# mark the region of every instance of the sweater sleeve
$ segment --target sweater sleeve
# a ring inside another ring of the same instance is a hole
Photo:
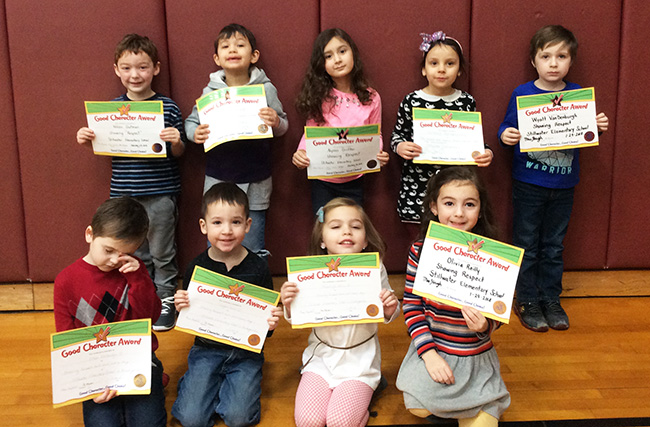
[[[157,296],[155,287],[143,262],[139,260],[140,266],[136,271],[122,274],[127,279],[129,286],[128,297],[131,315],[131,319],[150,318],[153,323],[158,320],[161,310],[161,299]]]
[[[406,270],[406,279],[403,303],[403,309],[406,323],[409,334],[420,356],[427,351],[436,348],[426,317],[423,298],[417,295],[413,294],[413,285],[419,261],[419,257],[422,246],[422,242],[416,242],[411,247],[408,258],[408,262]]]
[[[379,124],[381,130],[382,116],[382,103],[381,98],[378,92],[372,89],[372,103],[373,107],[369,115],[368,120],[368,124]],[[380,150],[383,150],[383,138],[380,132]]]
[[[70,299],[68,292],[72,285],[69,281],[65,270],[56,276],[55,280],[53,296],[53,303],[56,331],[59,332],[70,330],[75,328],[74,321],[75,317],[74,313],[70,313],[68,307],[68,302]]]
[[[516,100],[517,96],[516,91],[513,91],[509,101],[506,113],[504,119],[499,128],[498,133],[498,139],[500,144],[505,147],[510,147],[503,143],[501,139],[501,135],[507,128],[511,127],[518,128],[518,124],[516,104]]]
[[[289,124],[288,122],[287,115],[283,110],[283,106],[279,99],[277,90],[273,84],[269,83],[265,83],[264,86],[266,94],[267,105],[271,108],[275,110],[278,115],[280,122],[277,128],[273,129],[273,136],[278,137],[283,135],[287,132]]]
[[[411,108],[408,94],[401,103],[398,110],[396,123],[392,134],[390,146],[393,151],[397,154],[397,147],[401,142],[408,141],[413,141],[413,125]]]

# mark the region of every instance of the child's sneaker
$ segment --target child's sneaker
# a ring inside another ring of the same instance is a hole
[[[549,326],[539,304],[537,303],[521,303],[515,302],[514,307],[515,314],[518,316],[523,326],[526,328],[536,332],[548,332]]]
[[[549,302],[542,301],[540,305],[544,316],[547,322],[549,327],[556,330],[565,330],[569,328],[569,321],[568,316],[565,311],[562,307],[559,301],[555,301]]]
[[[161,312],[160,316],[153,326],[153,330],[158,332],[170,330],[174,327],[176,318],[176,312],[174,304],[174,297],[172,296],[161,298],[162,305]]]

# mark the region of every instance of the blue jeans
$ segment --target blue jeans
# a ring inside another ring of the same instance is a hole
[[[312,209],[315,216],[317,211],[331,200],[338,197],[345,197],[353,199],[359,206],[363,206],[363,176],[345,183],[335,183],[319,180],[311,180],[311,187]]]
[[[156,287],[157,295],[162,298],[174,295],[177,283],[178,269],[175,258],[176,254],[176,247],[175,236],[177,220],[177,214],[176,197],[171,195],[162,195],[158,196],[149,196],[139,197],[135,199],[144,206],[149,219],[149,231],[145,240],[135,253],[145,264]]]
[[[519,303],[558,301],[562,290],[563,258],[563,241],[567,231],[573,204],[574,188],[564,189],[547,188],[513,180],[513,244],[525,249],[516,287],[516,298]]]
[[[142,426],[165,427],[167,423],[167,416],[165,406],[165,399],[162,382],[163,365],[152,352],[152,380],[151,391],[150,395],[128,395],[116,397],[106,403],[98,404],[90,400],[83,402],[83,419],[86,427],[138,427]]]
[[[188,370],[178,382],[178,396],[172,408],[172,415],[178,419],[184,427],[203,427],[212,426],[217,415],[230,427],[247,426],[258,424],[260,420],[261,407],[260,403],[263,355],[234,347],[224,348],[210,348],[194,345],[188,354]]]

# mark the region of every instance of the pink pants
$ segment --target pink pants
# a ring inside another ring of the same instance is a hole
[[[298,427],[322,427],[326,425],[330,427],[358,427],[365,426],[369,416],[368,407],[373,394],[373,389],[363,382],[356,380],[345,381],[332,390],[327,383],[320,375],[310,372],[305,372],[302,376],[296,395],[295,412],[295,422]]]

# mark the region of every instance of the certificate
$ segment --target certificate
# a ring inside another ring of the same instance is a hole
[[[361,254],[325,255],[287,258],[288,280],[297,284],[299,291],[291,304],[292,328],[305,328],[317,326],[325,326],[362,323],[378,323],[384,321],[383,306],[380,298],[381,286],[380,265],[378,253],[359,253]]]
[[[53,401],[54,408],[91,399],[100,394],[107,388],[118,391],[119,395],[150,394],[152,353],[151,342],[151,319],[136,320],[103,324],[50,334]]]
[[[306,147],[306,153],[310,161],[307,171],[309,179],[344,177],[380,171],[380,167],[377,156],[381,148],[380,129],[380,124],[369,125],[344,128],[320,127],[305,127]]]
[[[476,164],[472,156],[484,153],[484,147],[481,112],[454,111],[419,108],[413,108],[413,142],[422,147],[422,153],[417,157],[413,159],[413,163],[440,164],[471,165]]]
[[[277,306],[279,299],[279,293],[269,289],[233,279],[198,266],[196,266],[193,273],[187,290],[190,303],[189,307],[181,309],[176,324],[175,329],[191,334],[257,353],[261,352],[269,327],[268,320],[271,316],[272,307]]]
[[[549,151],[594,146],[598,145],[598,130],[596,120],[596,112],[594,88],[581,89],[517,97],[517,114],[519,129],[521,136],[519,144],[521,152],[532,151]]]
[[[468,232],[449,227],[432,221],[429,226],[422,249],[413,288],[413,293],[429,299],[459,308],[466,305],[476,308],[485,316],[508,324],[516,282],[524,251],[519,248]]]
[[[196,101],[199,120],[201,124],[208,124],[210,133],[203,147],[206,152],[223,143],[230,141],[244,139],[256,139],[269,138],[273,136],[272,129],[264,123],[258,114],[261,108],[267,107],[265,91],[263,84],[258,85],[236,86],[219,89],[204,95]]]
[[[92,142],[94,153],[98,155],[129,157],[159,157],[163,158],[167,156],[165,142],[160,139],[160,134],[164,127],[164,114],[162,101],[128,101],[94,102],[86,101],[85,105],[88,127],[94,131],[95,137]]]

